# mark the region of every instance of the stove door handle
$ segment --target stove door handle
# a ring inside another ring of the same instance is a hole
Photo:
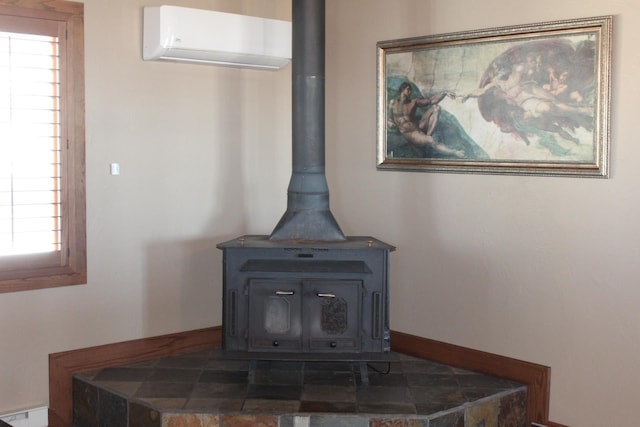
[[[293,291],[285,291],[279,290],[274,293],[278,296],[289,296],[294,295],[295,292]]]
[[[317,296],[321,298],[335,298],[336,296],[335,294],[331,293],[317,293]]]

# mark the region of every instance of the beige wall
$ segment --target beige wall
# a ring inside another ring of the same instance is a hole
[[[327,0],[327,168],[333,211],[346,234],[370,234],[399,247],[392,255],[391,329],[552,366],[551,420],[576,427],[628,425],[635,417],[635,397],[640,379],[639,290],[639,168],[632,165],[640,156],[636,133],[623,123],[635,123],[640,61],[635,52],[639,43],[640,11],[634,1],[610,0],[512,2],[508,0]],[[86,0],[87,174],[89,285],[0,295],[0,413],[47,404],[47,354],[55,352],[220,324],[221,256],[215,244],[244,232],[269,234],[285,208],[286,188],[290,171],[290,68],[274,73],[180,64],[150,63],[141,61],[141,6],[166,3],[158,0]],[[564,178],[405,173],[375,170],[376,112],[376,42],[380,40],[606,14],[615,14],[612,122],[612,177],[608,180]],[[171,4],[290,19],[290,0],[182,0]],[[109,176],[110,162],[121,163],[121,176]]]
[[[640,9],[636,1],[556,1],[515,2],[510,0],[388,0],[327,1],[327,111],[327,159],[334,214],[347,234],[372,234],[399,247],[392,255],[391,329],[552,366],[551,419],[574,427],[634,425],[640,370],[640,243],[640,193],[638,189],[640,147],[633,123],[637,123],[640,60],[636,52],[639,43]],[[466,175],[375,171],[376,113],[376,41],[398,38],[610,14],[614,15],[612,134],[612,177],[608,180],[566,178]]]
[[[48,353],[212,326],[221,324],[221,253],[214,245],[246,231],[249,226],[264,228],[285,211],[286,185],[290,171],[290,75],[290,65],[279,73],[184,64],[145,62],[141,59],[142,6],[168,4],[159,0],[85,0],[86,84],[87,225],[89,285],[0,295],[0,414],[48,404]],[[290,20],[290,2],[281,0],[178,0],[171,0],[170,4]],[[258,208],[246,200],[256,196],[266,220],[249,210]],[[109,163],[120,162],[121,176],[109,176]]]

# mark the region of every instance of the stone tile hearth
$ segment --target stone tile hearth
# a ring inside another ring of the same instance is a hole
[[[341,362],[260,361],[255,364],[250,381],[250,361],[228,359],[222,350],[210,350],[77,374],[73,378],[74,427],[243,427],[247,426],[282,427],[380,427],[384,426],[413,427],[518,427],[526,425],[527,388],[521,384],[397,353],[391,362],[370,362],[368,370],[369,385],[362,382],[359,364]]]

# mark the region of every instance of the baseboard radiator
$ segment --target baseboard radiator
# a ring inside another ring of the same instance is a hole
[[[0,415],[0,420],[12,427],[48,427],[48,407],[40,407],[2,415]]]

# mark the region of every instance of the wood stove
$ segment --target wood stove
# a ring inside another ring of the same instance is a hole
[[[389,352],[388,270],[389,254],[393,247],[370,237],[350,237],[340,242],[310,242],[270,241],[267,236],[244,236],[218,245],[223,251],[224,274],[223,333],[223,348],[231,352],[249,352],[253,358],[363,359],[379,359],[379,353]]]
[[[389,295],[388,286],[390,245],[370,237],[345,237],[329,209],[329,193],[325,175],[324,130],[324,29],[325,7],[324,0],[292,0],[292,77],[293,91],[292,174],[288,188],[287,209],[270,236],[243,236],[217,245],[223,252],[223,348],[230,354],[249,359],[356,360],[383,360],[390,350],[389,335]],[[361,362],[362,374],[366,370]]]

